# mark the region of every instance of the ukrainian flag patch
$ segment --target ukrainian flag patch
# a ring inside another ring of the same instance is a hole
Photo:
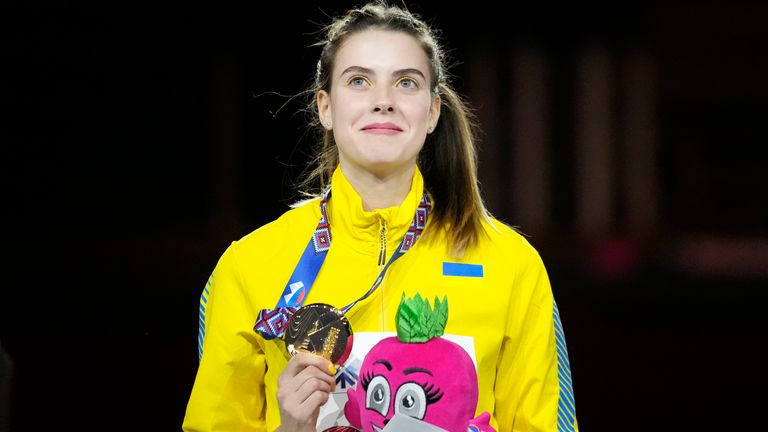
[[[472,264],[448,262],[443,262],[443,268],[442,270],[443,276],[475,277],[483,277],[483,266],[480,264]]]

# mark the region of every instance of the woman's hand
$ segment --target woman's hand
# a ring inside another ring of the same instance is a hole
[[[329,393],[335,389],[335,367],[327,360],[317,355],[306,353],[298,353],[288,363],[285,369],[278,378],[278,385],[277,398],[281,416],[281,425],[277,430],[283,432],[316,431],[315,427],[319,413],[319,408],[329,400]]]

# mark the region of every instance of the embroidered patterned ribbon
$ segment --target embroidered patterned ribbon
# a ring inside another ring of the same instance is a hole
[[[283,308],[269,309],[263,309],[258,313],[254,330],[266,339],[273,339],[276,337],[280,337],[284,334],[286,325],[290,319],[295,313],[297,309],[292,307],[281,307]]]
[[[253,329],[263,337],[268,340],[280,337],[284,334],[286,325],[297,309],[301,307],[318,274],[330,247],[332,238],[327,213],[327,203],[331,191],[322,198],[320,203],[321,217],[317,227],[304,251],[277,304],[274,309],[263,309],[259,312]],[[352,307],[372,294],[381,283],[390,265],[412,248],[424,230],[431,207],[428,193],[424,192],[411,224],[402,241],[381,271],[373,284],[365,294],[340,310],[344,313],[348,312]]]

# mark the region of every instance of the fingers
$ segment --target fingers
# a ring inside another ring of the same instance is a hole
[[[319,408],[328,401],[330,392],[335,391],[335,371],[330,362],[316,355],[305,353],[299,353],[291,359],[283,372],[279,375],[277,398],[283,424],[308,425],[313,425],[319,412]]]
[[[278,391],[278,402],[282,411],[289,413],[292,418],[298,419],[310,417],[314,414],[316,415],[320,407],[328,400],[331,389],[326,383],[316,380],[309,380],[295,392],[284,392]]]
[[[335,367],[327,360],[319,356],[307,353],[299,353],[290,360],[285,369],[278,378],[278,388],[284,388],[290,391],[296,391],[309,379],[314,378],[327,383],[330,387],[335,388]]]
[[[331,362],[318,355],[305,352],[300,352],[292,357],[288,363],[285,371],[290,371],[292,370],[299,371],[309,366],[314,366],[321,370],[325,371],[330,374],[335,374],[335,369],[332,373],[330,369],[332,365]]]
[[[302,391],[309,392],[319,390],[329,392],[333,390],[334,383],[333,378],[319,371],[313,367],[309,367],[297,375],[285,385],[285,390],[291,392],[298,392]]]

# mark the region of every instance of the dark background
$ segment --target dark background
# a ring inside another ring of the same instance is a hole
[[[547,264],[568,340],[579,422],[583,431],[698,430],[752,430],[764,423],[766,396],[764,308],[768,278],[768,211],[765,158],[768,87],[768,3],[715,1],[686,4],[655,1],[543,3],[510,3],[502,7],[486,1],[453,4],[426,0],[410,4],[442,31],[455,63],[453,84],[476,108],[483,130],[479,166],[488,205],[496,216],[526,231]],[[318,52],[310,47],[319,24],[354,3],[249,2],[246,6],[149,4],[37,6],[11,2],[0,8],[2,154],[4,281],[0,305],[0,342],[14,364],[9,406],[11,430],[179,430],[196,369],[197,302],[209,274],[227,244],[280,215],[295,198],[290,188],[305,164],[312,134],[306,130],[301,98],[292,100],[312,77]],[[528,197],[512,193],[517,141],[529,125],[509,121],[509,111],[520,110],[517,62],[527,53],[544,60],[543,108],[547,149],[546,218],[521,220]],[[584,222],[582,201],[590,192],[577,185],[592,174],[583,169],[580,139],[584,124],[607,125],[611,192],[602,208],[608,219],[594,226]],[[625,102],[637,82],[645,89],[646,148],[653,148],[651,164],[637,165],[652,191],[644,208],[631,200],[624,174],[634,161],[621,144],[639,132],[630,120],[637,105]],[[589,83],[596,83],[608,96],[590,118]],[[609,76],[609,85],[579,71],[588,58],[598,58],[597,76]],[[632,217],[639,208],[652,209],[639,223]]]

